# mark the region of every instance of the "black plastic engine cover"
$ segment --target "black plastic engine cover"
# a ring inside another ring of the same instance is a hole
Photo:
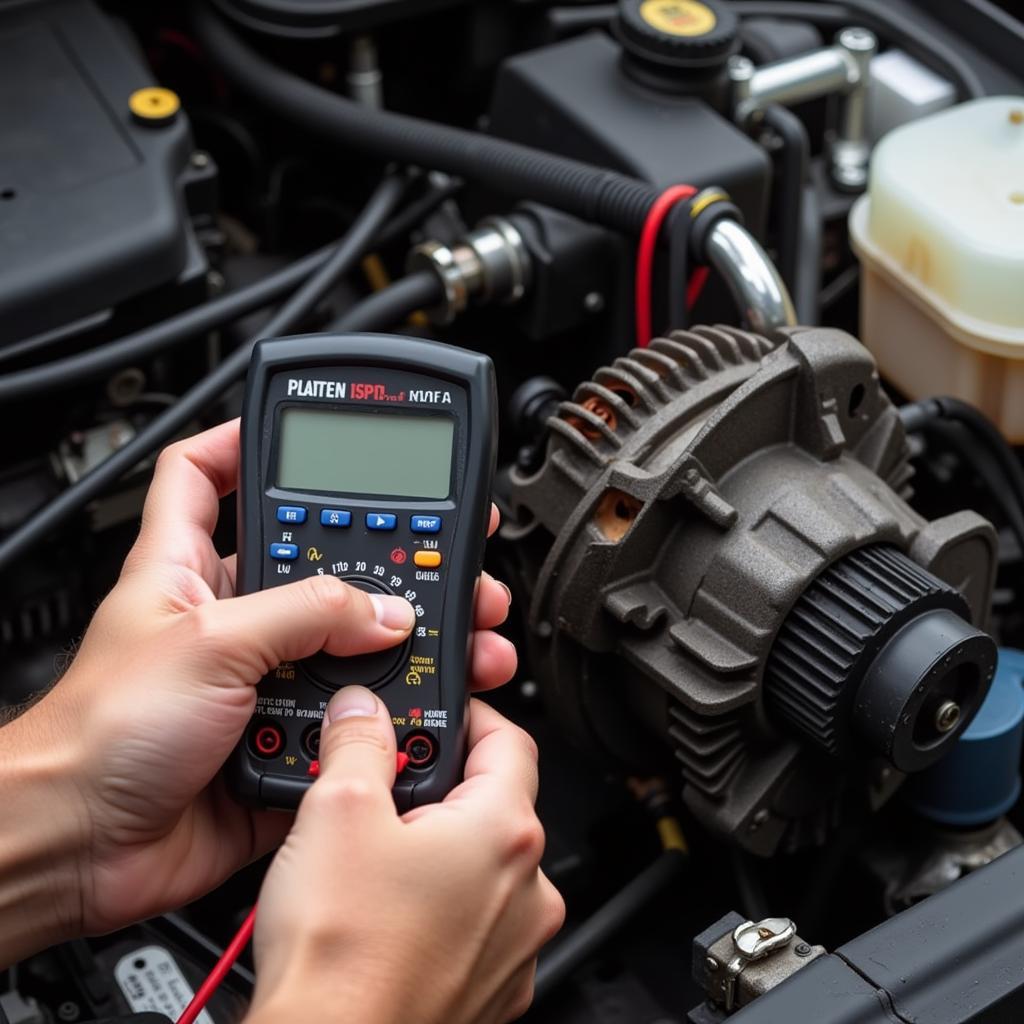
[[[0,252],[0,343],[35,334],[109,308],[193,272],[197,256],[179,182],[193,149],[184,114],[163,125],[137,123],[128,108],[133,91],[156,84],[125,34],[90,2],[79,0],[0,5],[0,136],[4,144],[0,167]]]

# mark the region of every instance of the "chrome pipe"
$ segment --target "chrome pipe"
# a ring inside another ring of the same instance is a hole
[[[775,328],[795,325],[797,320],[792,299],[777,269],[765,251],[753,236],[735,220],[724,216],[710,228],[704,247],[707,260],[724,279],[746,326],[759,333],[769,333]]]

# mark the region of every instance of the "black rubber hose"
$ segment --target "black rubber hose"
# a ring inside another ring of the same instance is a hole
[[[326,330],[330,332],[369,332],[386,330],[403,321],[414,312],[436,306],[445,300],[444,287],[438,275],[429,270],[420,270],[405,277],[369,296],[335,320]]]
[[[1004,475],[1019,508],[1024,510],[1024,472],[1015,452],[997,428],[980,410],[961,400],[946,396],[919,401],[900,407],[899,414],[906,430],[912,432],[926,427],[930,421],[942,418],[961,423],[966,428],[983,444],[996,461]]]
[[[135,362],[151,357],[164,350],[229,323],[256,310],[272,304],[296,288],[313,273],[322,268],[330,256],[333,246],[327,246],[253,283],[220,296],[156,324],[119,339],[72,356],[0,376],[0,401],[20,400],[41,393],[72,388]]]
[[[534,992],[534,1003],[546,997],[599,949],[621,928],[669,885],[680,873],[687,860],[685,853],[671,848],[662,854],[598,910],[547,953],[541,956],[536,973]]]
[[[974,69],[959,53],[944,43],[927,36],[916,23],[876,0],[845,0],[841,3],[820,3],[815,0],[733,0],[731,7],[739,17],[769,17],[797,19],[834,29],[858,24],[870,29],[888,43],[900,47],[937,73],[953,82],[963,100],[986,96],[986,90]]]
[[[816,325],[820,322],[821,312],[820,302],[822,267],[824,259],[824,229],[820,198],[816,186],[809,180],[804,186],[800,211],[800,238],[792,297],[798,320],[802,324]]]
[[[122,338],[80,353],[34,367],[0,376],[0,401],[19,400],[41,393],[48,393],[71,388],[157,354],[276,302],[322,266],[334,247],[326,246],[257,281]],[[461,182],[453,181],[442,187],[433,189],[392,218],[375,240],[375,246],[384,246],[402,237],[461,188]],[[9,349],[0,354],[0,359],[8,357]]]
[[[1005,474],[991,450],[961,422],[943,418],[929,420],[923,429],[925,437],[937,437],[949,449],[954,450],[982,483],[1003,516],[1018,546],[1022,557],[1024,557],[1024,510],[1014,496],[1012,488],[1006,486]]]
[[[205,3],[193,5],[194,24],[201,43],[215,68],[259,103],[298,128],[317,134],[345,150],[435,169],[485,184],[511,198],[535,200],[609,228],[638,235],[658,192],[649,185],[626,176],[509,141],[393,112],[366,107],[281,69],[244,43]]]
[[[130,441],[42,508],[0,542],[0,570],[7,568],[28,550],[169,440],[245,374],[253,347],[259,338],[288,333],[296,328],[330,289],[345,276],[367,250],[404,193],[405,179],[390,175],[377,187],[366,206],[324,263],[273,316],[258,335],[235,350],[211,373],[196,384],[175,404],[155,418]]]
[[[545,15],[545,41],[552,42],[595,29],[605,27],[611,23],[618,13],[618,4],[590,4],[582,7],[555,7],[548,10]]]
[[[803,258],[800,249],[804,187],[807,178],[810,156],[810,144],[806,128],[801,120],[789,110],[781,105],[771,104],[763,110],[763,121],[781,140],[779,171],[773,191],[772,208],[776,218],[779,271],[791,293],[795,295],[799,261]],[[799,322],[807,322],[797,309]],[[820,259],[820,253],[815,257],[808,253],[808,258]]]

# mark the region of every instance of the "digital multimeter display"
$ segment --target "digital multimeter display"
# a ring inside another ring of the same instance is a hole
[[[383,335],[325,334],[259,341],[253,350],[241,423],[237,591],[240,595],[328,575],[367,595],[398,595],[410,604],[416,618],[407,637],[385,649],[343,656],[322,649],[270,668],[258,685],[253,716],[228,765],[228,776],[237,798],[253,806],[294,809],[319,773],[319,750],[323,716],[333,693],[353,683],[371,688],[390,712],[398,753],[393,797],[399,811],[443,799],[461,777],[466,744],[467,684],[472,664],[473,608],[491,510],[490,499],[497,449],[497,399],[493,365],[486,355],[430,341]]]
[[[446,499],[450,490],[455,420],[445,415],[424,416],[291,407],[281,411],[277,480],[278,486],[289,490]]]

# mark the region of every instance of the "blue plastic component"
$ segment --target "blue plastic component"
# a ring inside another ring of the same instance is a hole
[[[335,509],[322,509],[320,515],[320,522],[322,526],[333,528],[345,528],[350,526],[351,522],[351,512],[347,510]]]
[[[292,561],[298,559],[299,551],[297,544],[287,543],[274,542],[269,545],[269,554],[271,558],[280,561]]]
[[[989,693],[974,719],[948,755],[927,770],[909,779],[903,790],[906,801],[922,815],[940,824],[960,827],[978,826],[992,821],[1004,814],[1016,803],[1021,791],[1020,761],[1024,731],[1024,651],[1000,647],[997,671]]]
[[[371,530],[391,531],[396,529],[397,519],[395,514],[375,512],[371,512],[366,514],[365,520],[367,528]]]
[[[413,515],[410,519],[410,528],[412,532],[434,534],[440,532],[442,525],[442,517],[438,515]]]
[[[276,516],[278,522],[286,524],[301,524],[306,522],[307,516],[307,508],[299,506],[278,506]]]

